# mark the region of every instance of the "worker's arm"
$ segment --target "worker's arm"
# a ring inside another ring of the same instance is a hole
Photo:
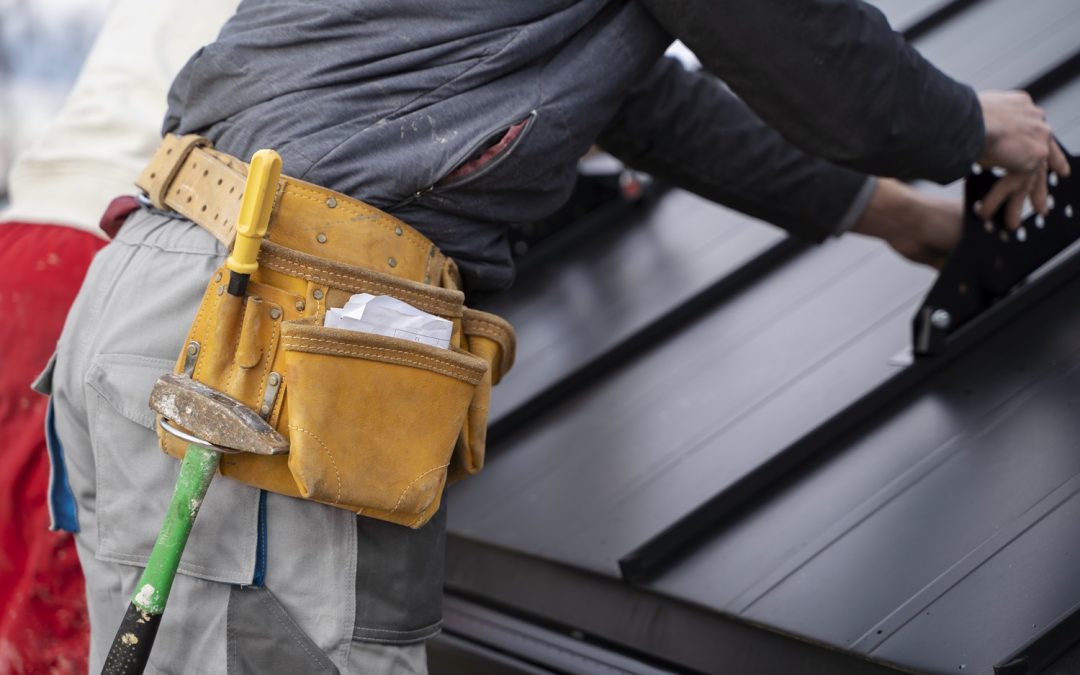
[[[797,149],[762,121],[720,81],[707,73],[686,71],[675,59],[661,59],[648,75],[632,89],[599,138],[599,145],[633,168],[645,171],[667,182],[776,225],[809,240],[818,241],[852,226],[873,191],[872,179],[861,173],[833,165]]]
[[[959,205],[920,195],[894,180],[877,180],[808,155],[793,146],[761,120],[716,78],[703,72],[688,72],[674,59],[664,59],[631,91],[599,139],[600,145],[632,167],[649,172],[660,179],[779,226],[803,238],[817,241],[850,229],[884,239],[900,252],[917,261],[937,264],[960,235]]]
[[[1007,122],[1012,137],[1025,135],[1037,141],[1032,149],[1010,144],[993,148],[983,123],[987,105],[1007,117],[1025,111],[1009,110],[1002,100],[980,100],[972,89],[941,73],[893,30],[879,10],[859,0],[640,0],[670,33],[684,41],[696,54],[706,69],[722,78],[758,115],[796,145],[811,153],[872,174],[950,182],[963,176],[971,164],[980,159],[1016,171],[1032,171],[1049,153],[1049,126],[1037,129]]]

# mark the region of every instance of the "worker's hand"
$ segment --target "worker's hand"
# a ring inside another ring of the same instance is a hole
[[[986,133],[984,149],[978,163],[989,170],[995,167],[1006,170],[1006,175],[996,183],[979,206],[980,215],[987,220],[1004,206],[1006,225],[1013,229],[1019,228],[1025,200],[1030,199],[1034,210],[1044,216],[1047,211],[1047,173],[1049,169],[1065,176],[1069,175],[1070,169],[1064,154],[1052,137],[1052,130],[1045,117],[1045,112],[1035,104],[1025,91],[986,91],[979,94]]]
[[[959,240],[962,232],[962,204],[958,201],[948,200],[920,193],[895,179],[878,179],[877,187],[867,207],[852,231],[882,239],[899,253],[910,260],[940,269]]]

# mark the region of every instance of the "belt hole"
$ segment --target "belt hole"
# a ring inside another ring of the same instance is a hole
[[[201,211],[204,212],[207,210],[207,205],[203,205],[201,208]]]
[[[193,170],[197,168],[197,163],[193,161],[191,165],[191,169],[193,169]]]
[[[166,155],[170,155],[172,153],[173,149],[171,147],[166,150]]]
[[[186,203],[191,203],[193,199],[193,197],[192,196],[188,196],[186,201],[188,202]]]
[[[217,181],[217,185],[219,186],[222,185],[223,181],[223,179],[219,178]]]
[[[219,216],[218,212],[213,215],[213,220],[218,220]]]
[[[208,170],[204,170],[203,175],[204,177],[208,176],[209,171]]]
[[[235,187],[233,187],[231,186],[229,190],[229,194],[231,194],[235,191]]]
[[[152,172],[150,175],[151,180],[156,178],[156,172]]]

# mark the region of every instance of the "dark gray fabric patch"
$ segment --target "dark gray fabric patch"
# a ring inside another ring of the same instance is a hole
[[[427,525],[415,530],[369,518],[357,517],[356,623],[353,636],[355,640],[393,644],[405,644],[425,640],[437,634],[441,627],[445,548],[446,500]]]
[[[227,617],[227,672],[231,675],[244,675],[256,673],[315,673],[337,675],[340,671],[295,622],[267,588],[234,586],[230,592]]]

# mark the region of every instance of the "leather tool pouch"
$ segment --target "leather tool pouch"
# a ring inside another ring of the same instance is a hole
[[[483,466],[489,392],[513,363],[513,329],[499,317],[464,307],[452,261],[447,260],[438,274],[423,273],[429,284],[375,270],[369,263],[387,260],[387,251],[378,247],[322,247],[322,243],[346,238],[331,221],[313,221],[290,212],[298,181],[283,191],[244,299],[226,293],[229,271],[221,267],[209,282],[175,369],[246,404],[264,416],[290,442],[289,454],[273,456],[233,453],[222,455],[220,473],[255,487],[315,501],[414,528],[424,524],[437,512],[446,482],[477,473]],[[442,349],[401,339],[323,327],[326,309],[343,306],[353,293],[386,294],[455,323],[450,349]],[[353,201],[338,195],[333,207],[343,227],[364,228],[345,212]],[[158,429],[163,450],[182,458],[186,443]],[[386,214],[375,212],[386,221],[390,246],[398,243],[406,226]],[[274,241],[311,241],[304,251]],[[424,258],[435,258],[435,249],[424,238]],[[389,252],[402,257],[402,267],[410,267],[401,251]],[[334,258],[311,254],[324,251]]]

